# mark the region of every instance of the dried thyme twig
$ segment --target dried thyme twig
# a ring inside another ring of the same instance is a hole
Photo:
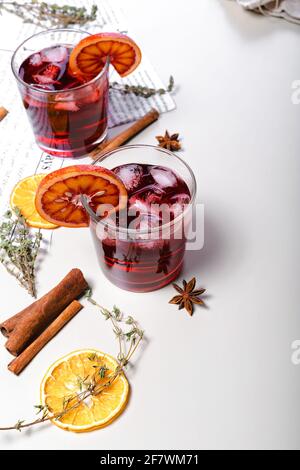
[[[110,83],[110,88],[111,90],[120,92],[124,94],[129,94],[131,93],[137,96],[145,98],[149,98],[155,95],[163,95],[172,92],[175,84],[173,76],[170,76],[168,85],[166,89],[162,88],[158,89],[148,87],[139,85],[135,85],[121,84],[117,82]]]
[[[25,22],[35,24],[42,27],[66,27],[72,25],[83,25],[89,22],[96,20],[98,8],[96,4],[92,6],[89,13],[85,7],[78,7],[66,5],[49,4],[46,2],[40,2],[37,0],[33,0],[22,3],[15,1],[10,2],[6,1],[0,1],[0,12],[2,10],[14,14],[19,17]]]
[[[0,262],[10,274],[14,276],[25,289],[34,297],[36,297],[36,289],[35,266],[41,243],[42,237],[40,230],[34,234],[30,232],[25,220],[19,209],[15,208],[14,211],[7,211],[0,226]]]

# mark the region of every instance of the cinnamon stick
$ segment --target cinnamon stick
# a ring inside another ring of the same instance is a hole
[[[12,354],[17,356],[43,332],[49,325],[71,302],[79,297],[89,287],[82,273],[79,269],[73,269],[60,283],[49,292],[24,310],[0,325],[0,329],[4,334],[8,335],[8,339],[5,345],[6,349]]]
[[[32,307],[32,305],[30,305],[27,307],[22,311],[10,318],[9,318],[1,324],[0,325],[0,331],[5,337],[9,337],[11,333],[14,329],[19,321],[23,318]]]
[[[1,106],[0,107],[0,121],[1,121],[5,118],[8,113],[8,110],[5,108]]]
[[[159,112],[153,107],[148,113],[138,120],[128,128],[119,134],[98,147],[89,154],[95,160],[101,159],[102,156],[107,152],[118,148],[124,144],[159,118]]]
[[[67,324],[83,307],[79,302],[75,300],[48,326],[45,331],[22,352],[19,356],[9,363],[8,368],[10,371],[17,375],[19,375],[24,369],[45,345]]]

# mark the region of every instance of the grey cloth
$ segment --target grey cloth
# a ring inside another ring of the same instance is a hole
[[[268,16],[280,17],[295,23],[300,24],[300,0],[236,0],[240,5],[247,9],[256,11]]]

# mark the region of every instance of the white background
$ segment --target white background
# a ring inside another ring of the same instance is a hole
[[[128,374],[132,388],[131,400],[124,414],[110,426],[96,432],[80,435],[65,432],[51,425],[45,425],[20,434],[16,432],[0,434],[0,447],[8,449],[118,449],[281,448],[300,448],[300,368],[291,363],[291,343],[300,337],[299,304],[299,202],[300,148],[299,137],[300,107],[291,103],[291,83],[300,77],[300,26],[246,12],[230,0],[151,1],[127,0],[121,2],[143,47],[165,81],[172,72],[178,85],[176,96],[177,110],[163,117],[134,141],[140,143],[155,143],[154,136],[166,130],[179,131],[183,138],[184,157],[194,170],[199,184],[199,200],[205,204],[205,247],[201,252],[187,254],[184,276],[188,279],[196,274],[200,285],[208,288],[207,309],[198,308],[192,318],[167,302],[174,293],[170,286],[151,294],[134,294],[119,290],[108,282],[99,270],[88,230],[60,230],[56,232],[51,252],[42,263],[38,274],[40,294],[44,293],[75,266],[81,268],[93,286],[95,298],[108,307],[116,303],[126,312],[138,318],[147,335],[147,341],[134,369]],[[98,348],[115,355],[116,345],[109,326],[92,307],[87,307],[41,352],[19,378],[5,370],[10,358],[3,346],[0,350],[0,426],[32,417],[34,404],[39,402],[39,384],[47,367],[60,356],[78,348]],[[28,295],[1,269],[0,320],[10,316],[28,304]],[[2,17],[1,28],[6,26]]]

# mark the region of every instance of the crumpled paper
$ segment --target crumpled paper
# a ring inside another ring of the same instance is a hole
[[[236,0],[240,5],[247,9],[256,11],[268,16],[280,17],[295,23],[300,24],[300,0]]]

